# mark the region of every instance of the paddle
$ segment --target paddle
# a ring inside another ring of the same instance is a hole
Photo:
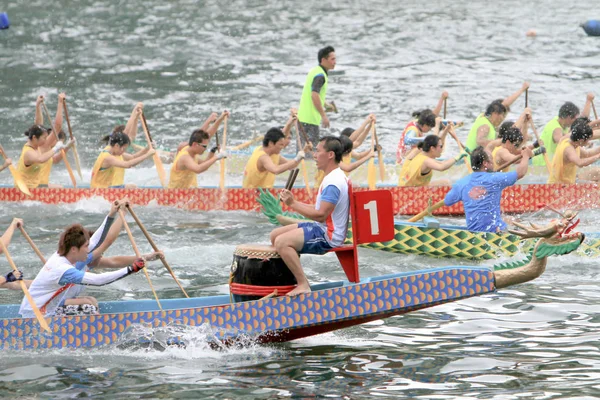
[[[39,249],[27,233],[22,225],[19,222],[18,227],[22,234],[28,242],[36,254],[40,259],[43,264],[47,263],[45,258]]]
[[[377,150],[378,159],[380,175],[381,182],[385,182],[385,166],[384,162],[379,145],[378,138],[376,131],[376,125],[374,121],[373,123],[373,133]]]
[[[143,224],[134,211],[129,203],[127,203],[126,206],[129,212],[141,230],[151,246],[155,252],[160,251],[150,236],[148,232]],[[160,257],[163,264],[187,298],[190,298],[180,283],[175,275],[173,270],[169,265],[164,257]]]
[[[532,118],[526,120],[525,123],[529,122],[533,131],[535,136],[538,143],[541,143],[537,130],[535,126]],[[546,165],[549,175],[553,174],[552,173],[552,167],[550,163],[550,161],[546,152],[544,150],[543,154]]]
[[[28,289],[27,288],[26,283],[22,280],[18,280],[19,283],[41,327],[49,333],[53,333],[52,332],[47,322],[37,306],[36,305]],[[0,248],[6,256],[7,260],[14,272],[19,272],[13,261],[9,253],[7,248],[0,239]]]
[[[495,172],[500,171],[513,164],[520,161],[523,157],[522,153],[513,159],[505,162],[498,167],[495,171]],[[546,154],[546,150],[545,147],[541,146],[533,152],[533,157],[537,156],[541,154]]]
[[[263,140],[263,136],[257,136],[252,139],[248,141],[234,147],[231,149],[235,151],[244,149],[252,145],[254,143]]]
[[[153,160],[155,164],[159,179],[163,188],[166,188],[168,183],[166,175],[162,161],[157,150],[153,155]],[[142,125],[146,138],[149,148],[153,149],[152,143],[152,139],[148,128],[146,119],[143,111],[141,115],[142,121]]]
[[[312,190],[309,183],[308,173],[306,168],[306,164],[304,159],[302,159],[300,163],[300,169],[302,170],[303,178],[305,185],[306,190],[310,201],[314,200],[313,199],[313,195]],[[299,152],[301,149],[301,142],[299,134],[299,128],[300,124],[297,120],[296,123],[296,138],[298,150]]]
[[[444,98],[443,109],[443,119],[446,120],[447,114],[447,98]]]
[[[73,187],[76,187],[76,182],[74,174],[66,155],[66,153],[64,149],[60,149],[61,153],[66,168],[70,177]],[[58,135],[58,133],[54,124],[51,118],[50,114],[44,101],[41,102],[41,103],[46,116],[50,123],[52,127],[53,133],[56,137],[58,141],[59,140]]]
[[[219,185],[221,190],[224,191],[225,189],[225,175],[226,169],[225,158],[221,158],[220,163],[220,178]],[[223,136],[222,140],[223,144],[223,148],[219,151],[225,151],[226,149],[227,133],[227,128],[228,118],[227,115],[224,119],[223,126]]]
[[[126,221],[123,211],[119,208],[118,212],[129,238],[137,258],[141,258],[141,255],[137,246],[135,240],[129,227]],[[162,307],[157,295],[155,291],[146,268],[142,268],[145,274],[148,281],[150,287],[153,293],[159,307],[162,312]]]
[[[374,162],[374,158],[370,158],[368,164],[368,168],[367,175],[368,185],[370,190],[375,190],[376,188],[376,172]],[[375,125],[374,123],[371,127],[371,148],[374,148],[375,144],[374,129]]]
[[[68,128],[71,141],[75,139],[73,134],[66,102],[66,98],[64,98],[63,101],[64,110]],[[78,154],[76,145],[74,144],[72,149],[76,167],[77,169],[78,174],[80,177],[80,179],[83,179],[81,169],[80,162]]]
[[[291,170],[285,185],[285,189],[289,191],[292,189],[296,179],[299,172],[299,169],[297,168],[292,170]],[[279,201],[282,201],[281,197],[279,197]]]
[[[455,140],[460,150],[461,151],[465,151],[465,148],[462,143],[461,143],[454,130],[454,127],[451,126],[448,131],[448,132]],[[473,173],[469,157],[465,157],[464,159],[469,173]]]
[[[528,106],[528,87],[525,92],[525,108],[529,107]]]
[[[16,186],[20,191],[28,196],[32,196],[32,195],[22,177],[19,171],[11,164],[9,166],[9,170],[14,180]],[[5,160],[8,158],[2,146],[0,144],[0,154]]]

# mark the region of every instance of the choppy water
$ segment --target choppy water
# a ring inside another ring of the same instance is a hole
[[[588,1],[569,4],[557,1],[447,2],[304,2],[300,4],[258,1],[208,2],[106,1],[15,1],[1,6],[11,16],[12,28],[0,32],[0,142],[16,160],[24,139],[22,132],[32,123],[35,97],[44,92],[52,109],[57,91],[66,91],[82,162],[88,175],[99,148],[96,140],[128,116],[136,101],[143,101],[151,129],[161,145],[172,147],[185,138],[210,112],[230,108],[229,143],[241,143],[257,131],[284,123],[289,108],[297,104],[305,72],[314,64],[316,49],[329,42],[337,48],[338,66],[331,78],[329,97],[335,100],[341,113],[332,116],[332,132],[360,122],[368,112],[378,113],[379,136],[391,156],[401,128],[415,109],[434,106],[442,90],[449,90],[448,116],[470,123],[490,100],[513,93],[525,79],[532,82],[529,99],[539,128],[569,99],[582,107],[588,91],[599,92],[599,39],[586,37],[578,24],[593,16],[598,4]],[[88,395],[97,398],[374,398],[378,397],[449,398],[594,398],[600,396],[598,262],[569,256],[551,261],[547,272],[539,280],[491,295],[471,299],[288,344],[219,350],[208,348],[202,332],[187,332],[192,341],[186,350],[118,350],[3,353],[0,369],[1,397],[71,398]],[[266,242],[271,226],[259,215],[237,212],[191,213],[175,209],[150,207],[137,210],[191,295],[225,293],[231,253],[237,243]],[[24,216],[30,235],[47,255],[55,249],[58,234],[68,221],[98,225],[109,205],[100,199],[67,206],[1,204],[0,223],[4,228],[13,216]],[[361,250],[363,277],[454,262]],[[101,299],[150,298],[146,283],[134,277],[90,293]],[[330,256],[306,258],[305,267],[312,282],[343,277]],[[31,277],[40,267],[34,255],[17,233],[11,249],[16,263]],[[176,286],[157,263],[151,275],[160,297],[178,297]],[[157,183],[150,163],[131,174],[131,181]],[[111,254],[131,254],[125,235],[111,248]],[[14,292],[0,292],[3,304],[19,300]],[[67,176],[60,166],[52,173],[66,184]],[[539,32],[536,38],[524,37],[531,27]],[[512,117],[523,105],[522,98],[514,104]],[[5,170],[0,182],[11,181]]]

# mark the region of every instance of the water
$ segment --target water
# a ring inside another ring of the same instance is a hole
[[[36,0],[4,4],[13,26],[0,34],[0,142],[16,161],[23,143],[22,133],[33,121],[34,97],[43,92],[54,110],[57,92],[65,90],[85,176],[99,152],[98,140],[120,121],[126,121],[136,101],[143,101],[152,133],[163,147],[175,147],[214,110],[230,109],[229,142],[235,145],[286,121],[289,108],[297,105],[305,73],[315,62],[317,49],[328,43],[337,47],[338,66],[332,74],[328,98],[335,100],[341,113],[332,115],[332,132],[358,125],[370,111],[378,114],[378,133],[388,156],[393,156],[398,135],[413,110],[434,106],[442,90],[449,90],[448,117],[468,122],[458,133],[464,138],[473,119],[491,100],[514,93],[526,79],[532,82],[529,98],[538,130],[553,116],[564,101],[570,100],[583,107],[586,92],[599,92],[598,39],[587,37],[577,24],[594,17],[595,1],[567,4],[558,1],[448,2],[343,2],[290,4],[264,1],[200,2],[118,1],[44,2]],[[122,350],[116,347],[93,350],[5,353],[0,371],[1,397],[67,398],[89,396],[96,398],[377,398],[382,397],[449,398],[592,398],[600,396],[600,350],[598,346],[598,275],[596,261],[569,256],[551,259],[547,273],[536,281],[496,293],[287,344],[212,350],[200,331],[187,332],[191,342],[186,350]],[[175,209],[150,207],[137,210],[191,296],[227,293],[228,266],[236,243],[266,242],[271,225],[259,215],[240,212],[192,213]],[[13,216],[24,216],[29,233],[46,255],[55,250],[58,233],[69,222],[99,225],[109,203],[95,199],[71,205],[1,204],[0,226],[5,227]],[[361,250],[361,275],[368,276],[465,262],[438,260]],[[149,298],[152,294],[140,275],[88,292],[102,300]],[[303,262],[311,282],[343,278],[332,256],[309,257]],[[17,233],[10,248],[15,261],[31,278],[40,268],[38,260]],[[150,273],[160,298],[180,295],[166,270],[154,263]],[[157,184],[150,161],[125,176],[129,182]],[[109,254],[132,254],[124,234],[111,249]],[[63,166],[57,166],[51,177],[61,184],[69,182]],[[0,299],[4,304],[21,300],[16,292],[1,291]],[[143,252],[150,251],[139,231],[134,231]],[[525,104],[522,97],[513,106],[512,119]],[[218,170],[198,180],[215,182]],[[593,225],[598,216],[588,212],[585,223]],[[11,182],[8,172],[0,173],[1,183]],[[532,28],[538,31],[536,39],[524,36]]]

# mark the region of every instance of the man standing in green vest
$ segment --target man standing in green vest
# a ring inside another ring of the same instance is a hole
[[[324,128],[330,127],[330,122],[325,113],[325,101],[328,83],[328,72],[334,69],[336,64],[336,57],[334,47],[328,46],[319,50],[318,55],[318,59],[319,65],[311,69],[306,76],[298,111],[298,118],[314,147],[319,143],[319,126],[322,124]],[[302,137],[303,146],[305,144]]]
[[[558,144],[563,137],[569,134],[570,128],[573,123],[580,115],[580,110],[573,102],[566,102],[560,107],[558,115],[546,124],[541,135],[541,139],[544,143],[548,155],[548,159],[552,161]],[[588,117],[594,96],[591,92],[586,97],[586,102],[582,116]],[[545,166],[545,161],[543,157],[538,160],[533,159],[533,165]]]

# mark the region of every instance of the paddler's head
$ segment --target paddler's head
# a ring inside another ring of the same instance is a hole
[[[344,135],[344,134],[345,129],[340,136],[339,139],[342,145],[342,156],[345,156],[351,153],[353,149],[353,143],[348,136]]]
[[[78,261],[84,261],[87,259],[89,250],[89,238],[88,231],[80,224],[75,224],[66,228],[60,236],[58,247],[58,255],[68,258],[70,262],[74,263]]]
[[[479,146],[471,152],[471,167],[474,172],[493,172],[494,170],[491,153],[481,146]]]
[[[48,136],[48,132],[47,129],[40,125],[35,124],[31,126],[26,132],[25,130],[25,136],[27,136],[31,146],[34,148],[44,145]]]
[[[434,158],[438,158],[441,156],[443,149],[443,144],[440,138],[436,135],[431,134],[425,137],[423,141],[419,143],[417,147],[429,156]]]
[[[200,155],[204,153],[208,147],[209,139],[209,134],[202,129],[198,129],[193,131],[188,142],[189,147],[188,151],[192,156],[196,155]]]
[[[505,148],[508,149],[511,154],[517,155],[521,154],[521,146],[523,142],[523,135],[520,129],[513,125],[506,130],[502,136],[502,142]]]
[[[285,141],[283,132],[280,128],[273,127],[267,131],[267,132],[264,136],[262,144],[265,152],[270,155],[273,154],[278,154],[282,151],[285,146]]]
[[[502,99],[498,99],[489,104],[485,111],[485,115],[492,124],[492,125],[496,127],[500,125],[504,120],[509,111],[507,107],[502,103]]]
[[[422,133],[427,133],[435,127],[436,119],[436,115],[429,109],[425,109],[420,111],[416,111],[412,113],[413,118],[417,118],[417,123]]]
[[[572,102],[565,102],[559,110],[559,114],[558,116],[561,122],[561,126],[565,128],[572,126],[575,121],[579,116],[580,112],[579,108]]]
[[[335,49],[331,46],[327,46],[327,47],[320,49],[318,53],[318,58],[319,64],[323,67],[328,71],[334,69],[336,65],[336,58]]]
[[[108,143],[110,147],[110,153],[115,156],[119,156],[126,152],[128,147],[130,143],[130,139],[128,135],[120,132],[121,133],[115,133],[111,134]]]
[[[586,146],[593,135],[593,129],[589,124],[590,120],[586,117],[580,117],[575,119],[571,127],[570,139],[574,147],[582,147]]]
[[[326,171],[329,167],[336,166],[341,162],[343,149],[342,144],[339,138],[332,136],[326,136],[321,138],[317,146],[315,156],[316,165],[319,170]]]

